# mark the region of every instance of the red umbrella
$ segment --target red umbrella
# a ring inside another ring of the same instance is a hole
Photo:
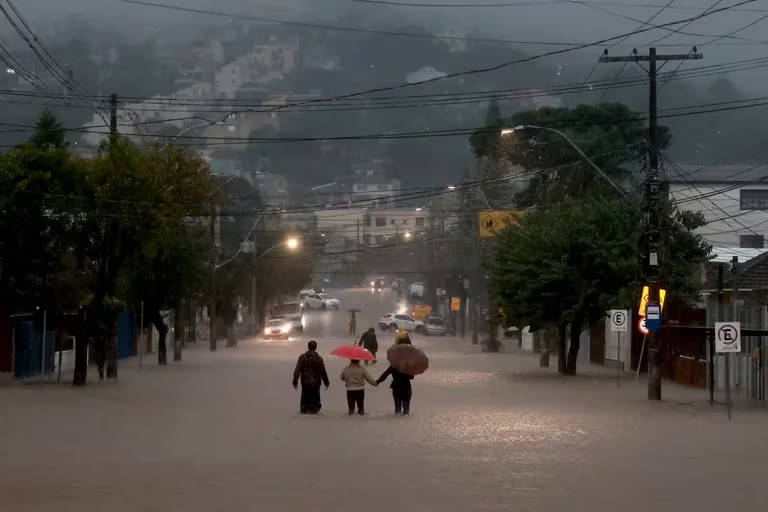
[[[346,345],[337,348],[332,351],[331,354],[345,359],[375,361],[376,359],[372,353],[363,347],[355,345]]]

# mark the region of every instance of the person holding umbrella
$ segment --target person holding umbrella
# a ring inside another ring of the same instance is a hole
[[[412,396],[412,387],[411,382],[415,376],[423,373],[429,368],[429,359],[422,350],[412,346],[409,338],[401,338],[391,347],[387,351],[387,358],[390,364],[389,368],[377,379],[377,383],[381,383],[390,376],[393,378],[391,386],[395,407],[395,414],[409,415]]]
[[[376,336],[374,327],[371,327],[362,335],[358,345],[363,347],[369,351],[375,358],[378,347],[378,342]],[[376,361],[375,360],[370,363],[375,365]],[[368,365],[369,361],[366,360],[365,364]]]
[[[317,342],[313,340],[308,343],[308,351],[299,356],[293,377],[293,387],[297,390],[299,381],[301,381],[301,385],[300,414],[311,414],[315,415],[319,413],[321,408],[320,387],[322,381],[327,391],[330,384],[324,364],[323,358],[317,353]]]
[[[359,415],[364,415],[364,400],[365,396],[364,387],[366,381],[375,386],[378,385],[365,368],[360,365],[360,360],[364,360],[368,361],[375,360],[375,357],[366,349],[355,344],[339,347],[333,350],[330,354],[346,359],[350,359],[350,365],[343,370],[341,374],[341,380],[344,381],[347,389],[347,399],[349,411],[349,415],[353,415],[356,407]]]
[[[365,381],[374,386],[378,386],[378,383],[372,378],[367,369],[360,365],[360,360],[352,359],[349,366],[344,369],[341,374],[341,380],[345,383],[346,389],[348,408],[348,414],[353,415],[355,411],[355,406],[357,406],[357,411],[360,416],[364,415],[365,385]]]
[[[412,396],[412,391],[411,380],[415,377],[401,372],[392,366],[389,367],[376,381],[377,385],[383,383],[390,375],[392,378],[391,388],[395,407],[395,414],[398,415],[402,413],[406,417],[410,412],[410,404]]]

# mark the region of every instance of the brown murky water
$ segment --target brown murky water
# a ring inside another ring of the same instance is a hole
[[[150,365],[139,372],[131,362],[123,369],[120,382],[78,390],[63,386],[41,390],[32,386],[0,388],[0,508],[17,512],[68,511],[88,512],[209,511],[383,511],[387,510],[462,511],[719,511],[760,512],[768,511],[768,496],[764,491],[768,470],[768,417],[760,412],[740,412],[729,423],[721,410],[711,411],[708,406],[646,403],[644,387],[627,384],[619,391],[609,378],[560,379],[536,368],[536,359],[527,356],[466,354],[467,346],[451,340],[429,340],[425,345],[433,357],[430,372],[414,381],[413,417],[393,417],[389,388],[367,390],[368,417],[346,417],[343,387],[337,377],[343,363],[326,355],[333,388],[324,394],[324,416],[303,418],[296,414],[298,395],[289,385],[293,364],[302,347],[296,344],[250,344],[209,355],[201,346],[186,353],[184,364],[161,369]],[[379,365],[370,368],[375,377],[385,368]]]

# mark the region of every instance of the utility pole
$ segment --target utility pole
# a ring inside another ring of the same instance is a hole
[[[656,48],[651,47],[647,56],[638,55],[637,50],[633,50],[632,55],[625,57],[609,57],[606,49],[599,62],[636,62],[648,62],[649,88],[649,96],[648,141],[649,145],[648,166],[645,185],[645,206],[647,217],[647,234],[648,268],[647,275],[649,291],[648,306],[660,304],[660,283],[661,271],[659,259],[660,237],[660,211],[661,207],[658,162],[659,151],[658,143],[657,102],[657,82],[658,62],[693,60],[703,59],[703,55],[698,53],[695,47],[687,54],[657,55]],[[648,337],[648,400],[661,400],[661,370],[659,366],[659,345],[655,330],[650,330]]]
[[[210,234],[210,258],[209,291],[209,345],[210,351],[217,351],[216,320],[216,282],[215,278],[216,268],[216,231],[215,227],[216,219],[216,209],[215,198],[211,194],[210,217],[210,224],[209,228]]]
[[[110,136],[114,139],[118,133],[117,124],[117,114],[118,98],[117,94],[112,93],[110,99]]]

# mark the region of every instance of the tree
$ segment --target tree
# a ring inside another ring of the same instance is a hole
[[[616,201],[593,196],[587,200],[560,208],[536,210],[523,217],[519,226],[506,229],[499,236],[495,265],[491,273],[492,288],[497,295],[511,324],[518,326],[557,327],[560,336],[558,366],[559,373],[575,373],[576,356],[579,348],[579,337],[584,327],[592,324],[603,316],[610,302],[632,279],[636,267],[638,211]],[[571,330],[571,351],[566,362],[565,339],[568,325]]]
[[[120,137],[116,137],[105,145],[99,157],[86,163],[86,187],[82,194],[87,200],[83,237],[87,241],[86,252],[95,265],[94,293],[88,305],[89,329],[98,338],[114,328],[115,318],[109,305],[119,301],[134,304],[145,299],[146,318],[157,327],[161,334],[161,351],[168,328],[162,320],[161,310],[170,302],[172,307],[182,300],[183,288],[191,265],[177,266],[183,257],[175,253],[185,250],[184,235],[190,216],[207,208],[211,195],[210,169],[197,156],[173,148],[139,147]],[[116,377],[117,371],[113,337],[106,338],[107,377]],[[137,292],[137,283],[145,285]]]
[[[498,237],[498,248],[491,274],[492,285],[512,326],[557,327],[559,335],[558,372],[575,375],[580,333],[604,317],[606,310],[613,306],[626,306],[636,301],[635,292],[638,285],[638,266],[645,251],[641,243],[644,225],[639,206],[620,199],[608,199],[599,192],[559,207],[533,210],[521,220],[519,226],[506,229]],[[685,299],[691,298],[692,286],[691,279],[699,265],[708,258],[709,247],[692,231],[703,224],[700,216],[674,210],[668,203],[662,217],[663,231],[661,260],[664,264],[662,282],[670,290],[670,295]],[[570,327],[570,348],[566,356],[566,335]]]
[[[65,131],[62,124],[51,112],[47,107],[41,113],[36,123],[35,132],[29,142],[34,145],[39,146],[49,146],[58,148],[62,148],[68,145],[65,139]]]
[[[518,113],[505,124],[509,126],[532,125],[557,129],[573,140],[586,155],[613,180],[629,190],[639,186],[640,174],[635,170],[647,153],[647,128],[643,117],[620,103],[604,103],[597,105],[582,105],[572,108],[546,108]],[[529,185],[517,198],[519,206],[530,206],[561,201],[569,197],[578,197],[596,189],[608,190],[605,180],[585,161],[577,153],[567,140],[555,133],[534,129],[515,132],[504,138],[500,151],[509,162],[535,174],[530,178]],[[659,127],[659,148],[664,149],[668,145],[671,137],[668,129]]]

